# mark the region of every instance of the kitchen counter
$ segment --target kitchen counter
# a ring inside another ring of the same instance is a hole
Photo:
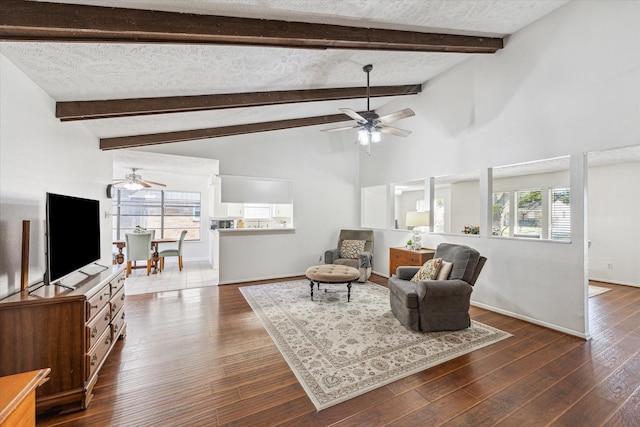
[[[229,234],[242,233],[240,234],[249,233],[253,233],[276,232],[288,232],[295,231],[295,227],[274,227],[272,228],[245,228],[223,229],[218,229],[217,231],[223,234]]]

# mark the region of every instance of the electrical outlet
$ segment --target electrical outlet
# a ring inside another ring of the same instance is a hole
[[[613,269],[613,263],[608,263],[607,265],[607,269]]]

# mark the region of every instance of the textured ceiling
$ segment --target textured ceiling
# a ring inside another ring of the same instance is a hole
[[[367,80],[361,66],[370,63],[374,65],[371,77],[371,86],[425,83],[440,73],[469,58],[470,54],[341,50],[316,50],[238,46],[24,42],[2,42],[0,51],[56,101],[91,100],[262,91],[364,86]],[[503,37],[515,32],[565,4],[569,0],[428,0],[69,0],[55,2],[242,17],[415,31]],[[366,109],[366,100],[358,99],[348,101],[308,102],[292,108],[288,105],[93,120],[82,122],[99,138],[103,138],[251,123],[338,113],[338,108]],[[373,98],[372,109],[380,108],[394,98]]]

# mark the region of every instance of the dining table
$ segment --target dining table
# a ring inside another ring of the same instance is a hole
[[[153,264],[153,269],[152,274],[158,274],[159,249],[159,245],[165,243],[174,243],[178,241],[177,239],[167,238],[161,238],[159,239],[152,239],[151,242],[154,251],[152,256]],[[122,264],[125,259],[123,252],[123,250],[126,246],[125,240],[116,240],[111,243],[117,247],[118,251],[115,257],[116,264]]]

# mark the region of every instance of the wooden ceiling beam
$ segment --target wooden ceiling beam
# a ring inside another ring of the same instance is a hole
[[[276,105],[291,103],[326,101],[365,98],[367,94],[366,87],[351,87],[347,88],[318,89],[262,92],[236,93],[189,96],[103,100],[56,102],[56,117],[63,121],[67,121],[125,117],[131,116],[188,112],[234,108]],[[380,86],[371,88],[371,97],[379,97],[413,95],[420,93],[423,88],[420,84],[400,86]]]
[[[441,52],[476,53],[493,53],[503,47],[503,39],[499,38],[393,30],[322,24],[169,12],[18,0],[1,0],[0,5],[0,41],[92,42],[97,43],[147,43],[243,45],[281,47],[288,48]]]
[[[332,115],[328,115],[276,121],[246,124],[202,129],[138,135],[108,138],[100,138],[100,150],[106,150],[121,149],[188,141],[246,134],[325,124],[342,122],[352,120],[351,118],[344,114],[336,114]]]

